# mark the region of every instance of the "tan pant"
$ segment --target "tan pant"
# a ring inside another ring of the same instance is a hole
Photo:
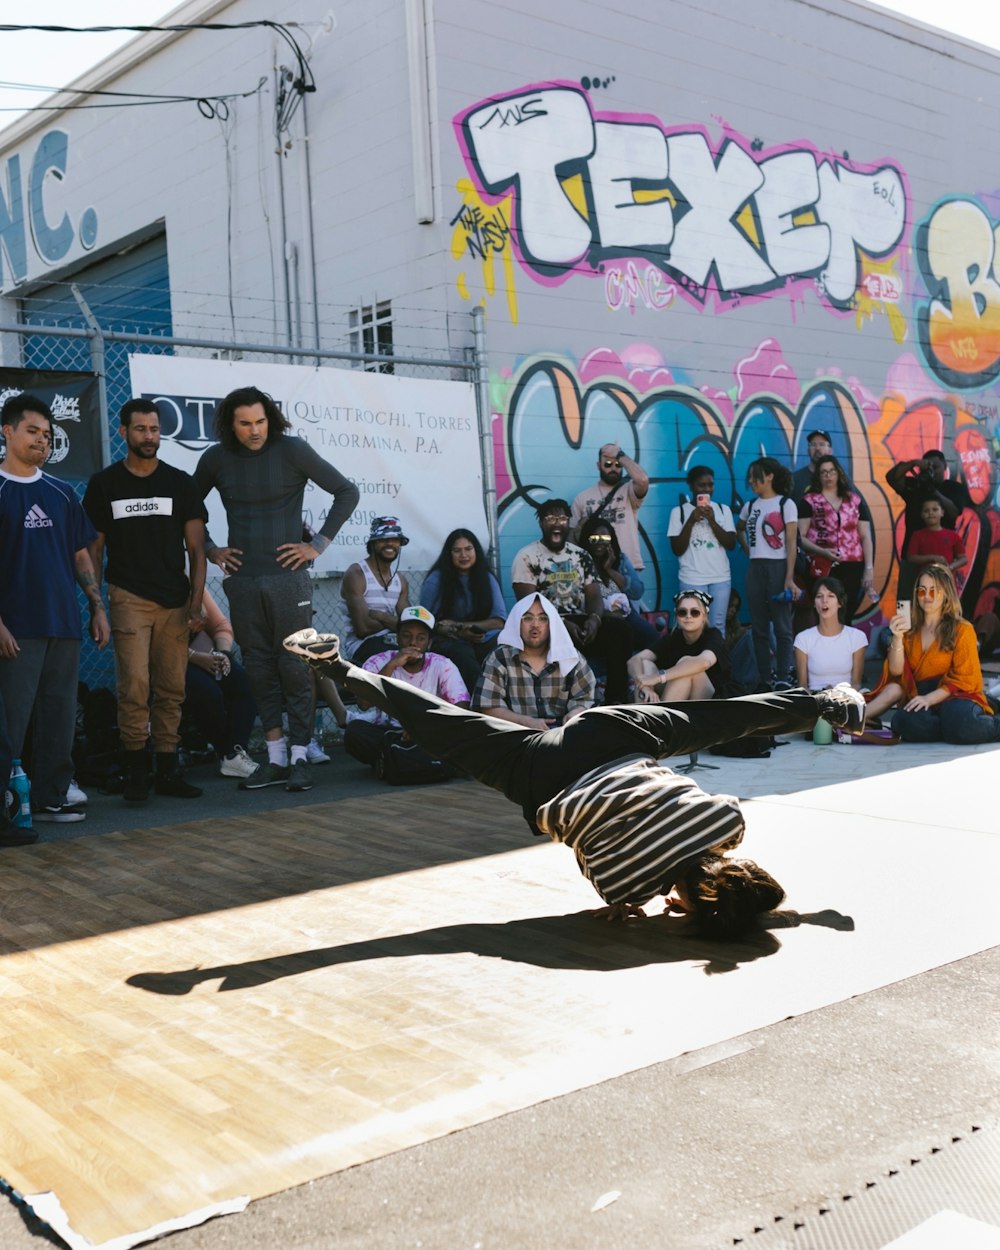
[[[178,608],[166,608],[111,585],[109,591],[111,629],[117,668],[118,721],[123,749],[133,751],[143,749],[151,731],[155,752],[162,753],[175,751],[179,740],[179,728],[185,692],[185,678],[188,656],[188,610],[186,605]],[[153,697],[152,713],[149,707],[151,689]]]

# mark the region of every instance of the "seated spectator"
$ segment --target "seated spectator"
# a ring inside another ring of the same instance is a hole
[[[973,623],[977,637],[980,656],[986,658],[991,656],[1000,644],[1000,583],[992,582],[984,586],[977,599],[974,612]]]
[[[475,710],[530,728],[541,730],[561,724],[595,704],[596,683],[593,672],[574,646],[561,617],[550,602],[539,594],[530,594],[515,604],[499,637],[496,648],[488,655],[474,693],[473,706]]]
[[[629,661],[629,670],[635,683],[637,703],[665,703],[729,697],[733,686],[728,652],[722,634],[707,623],[711,597],[703,590],[681,591],[675,598],[676,627],[665,637],[660,639],[654,648],[641,651]]]
[[[701,590],[711,596],[710,624],[722,633],[725,629],[731,586],[730,552],[736,548],[737,538],[734,519],[730,507],[712,500],[715,482],[713,470],[704,464],[691,467],[686,478],[690,493],[688,502],[672,509],[669,519],[667,533],[673,553],[679,558],[678,577],[680,590]]]
[[[424,582],[421,594],[423,604],[435,617],[437,622],[433,642],[434,651],[452,660],[458,668],[467,687],[473,689],[478,679],[483,661],[493,646],[506,617],[506,609],[499,583],[489,569],[485,553],[477,537],[469,529],[457,528],[450,533]]]
[[[867,724],[892,708],[891,731],[905,741],[968,744],[1000,741],[1000,717],[995,716],[984,693],[975,630],[962,616],[960,601],[951,571],[943,564],[930,564],[918,576],[911,611],[912,624],[899,612],[890,622],[891,640],[880,683],[869,697]]]
[[[638,606],[644,592],[644,583],[629,559],[621,550],[616,532],[610,523],[595,514],[583,523],[579,532],[579,545],[591,555],[601,587],[605,613],[626,618],[630,630],[632,651],[654,646],[660,636],[653,626],[640,615]]]
[[[257,709],[245,670],[232,656],[234,641],[233,627],[206,587],[203,597],[204,627],[189,638],[183,718],[198,730],[211,745],[220,759],[220,775],[244,779],[253,776],[260,767],[248,754],[246,749],[257,715]]]
[[[750,626],[740,621],[739,617],[742,606],[742,598],[739,592],[733,588],[728,605],[724,637],[731,664],[731,677],[736,688],[743,694],[751,692],[759,686],[759,678]]]
[[[402,547],[410,541],[403,533],[398,518],[384,515],[372,521],[366,546],[368,554],[364,561],[352,564],[344,574],[341,593],[348,610],[349,628],[343,640],[344,655],[360,666],[369,656],[396,646],[396,632],[401,613],[409,604],[407,579],[398,571],[397,565]]]
[[[818,624],[797,634],[793,642],[797,681],[800,687],[815,691],[846,683],[857,689],[861,687],[868,640],[863,632],[845,623],[848,609],[848,596],[846,588],[836,577],[821,577],[814,584],[813,603]]]
[[[511,573],[515,595],[520,600],[535,592],[552,602],[563,621],[574,644],[586,658],[601,657],[606,663],[606,702],[610,704],[624,703],[627,697],[627,661],[631,651],[629,627],[624,619],[605,613],[600,584],[590,555],[581,548],[567,541],[570,513],[569,505],[562,499],[551,499],[538,505],[537,512],[541,534],[540,540],[521,549],[515,556]]]
[[[436,619],[427,609],[419,606],[404,608],[400,615],[398,631],[399,648],[385,651],[370,656],[362,667],[367,671],[407,682],[456,706],[469,707],[470,695],[455,665],[443,656],[428,653]],[[388,733],[399,730],[399,725],[384,712],[359,699],[357,711],[351,709],[348,713],[344,739],[345,750],[359,762],[376,766]]]
[[[923,567],[933,563],[947,564],[955,577],[956,583],[960,587],[963,579],[959,579],[959,570],[967,565],[967,557],[964,542],[958,532],[943,526],[944,511],[937,498],[928,498],[921,506],[922,527],[914,531],[910,538],[907,554],[907,558],[911,565]]]

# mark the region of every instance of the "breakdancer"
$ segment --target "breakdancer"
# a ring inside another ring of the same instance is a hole
[[[688,914],[690,926],[704,936],[733,939],[754,928],[760,915],[777,907],[785,896],[781,886],[754,862],[724,855],[742,841],[745,822],[736,797],[706,794],[694,782],[657,762],[663,757],[691,753],[746,735],[807,731],[821,718],[855,735],[863,732],[865,705],[862,696],[846,685],[812,694],[803,690],[678,704],[612,706],[589,709],[559,727],[540,732],[449,704],[408,684],[360,669],[340,659],[338,637],[306,629],[284,639],[284,648],[394,717],[423,749],[495,789],[519,806],[531,830],[571,847],[582,872],[609,906],[598,913],[613,919],[644,915],[642,905],[663,894],[670,909]]]

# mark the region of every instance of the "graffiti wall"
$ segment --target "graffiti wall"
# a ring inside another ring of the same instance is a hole
[[[685,475],[695,463],[713,467],[717,497],[737,511],[747,497],[746,466],[767,454],[795,469],[806,462],[809,430],[828,430],[835,453],[873,513],[877,601],[865,609],[873,623],[895,600],[902,501],[885,483],[891,466],[940,447],[972,499],[959,521],[970,559],[965,574],[979,583],[1000,578],[1000,519],[997,470],[1000,378],[1000,194],[923,187],[910,150],[896,156],[881,143],[875,118],[863,152],[777,136],[769,142],[717,116],[678,125],[650,111],[601,107],[609,77],[536,82],[473,100],[451,119],[461,168],[450,223],[456,289],[462,301],[480,301],[487,310],[491,344],[500,343],[491,388],[503,570],[520,546],[538,536],[533,504],[553,494],[569,498],[595,481],[597,448],[617,441],[649,473],[652,485],[640,511],[647,605],[665,606],[676,588],[676,562],[665,539],[670,510],[687,497]],[[746,561],[738,551],[733,557],[734,581],[740,586]]]

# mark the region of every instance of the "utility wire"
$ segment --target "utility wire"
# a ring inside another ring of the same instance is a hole
[[[293,84],[300,93],[316,91],[315,81],[301,46],[286,26],[271,20],[260,20],[240,23],[210,23],[167,25],[107,25],[84,27],[75,27],[44,24],[0,24],[0,32],[11,33],[30,31],[49,33],[103,33],[126,32],[142,33],[161,32],[181,32],[197,30],[228,31],[261,28],[271,29],[289,45],[295,59],[298,75]]]

